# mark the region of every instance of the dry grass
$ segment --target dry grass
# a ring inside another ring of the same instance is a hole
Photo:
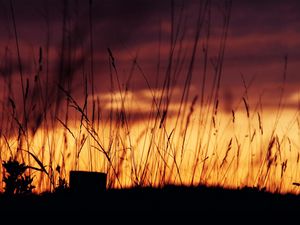
[[[230,19],[231,1],[225,1],[221,11],[223,18],[223,28],[219,37],[220,45],[216,60],[210,57],[210,42],[212,3],[208,0],[199,3],[198,16],[194,33],[192,47],[189,52],[184,46],[186,34],[185,20],[187,13],[183,5],[178,8],[171,4],[171,27],[169,52],[165,70],[161,69],[160,38],[158,52],[157,77],[154,87],[136,57],[132,61],[132,69],[124,85],[116,63],[117,59],[112,49],[108,48],[110,93],[97,96],[95,89],[93,16],[92,2],[89,6],[89,47],[86,55],[79,54],[86,51],[83,40],[78,40],[76,30],[77,22],[68,17],[69,7],[65,1],[62,23],[62,33],[57,76],[49,74],[49,50],[50,40],[48,27],[47,44],[39,49],[38,66],[33,80],[31,76],[25,78],[22,71],[22,59],[19,50],[17,23],[13,15],[13,21],[22,91],[22,102],[13,94],[10,87],[16,84],[8,76],[4,76],[6,85],[2,99],[1,132],[0,145],[1,149],[0,158],[1,163],[11,157],[34,167],[41,168],[41,171],[28,171],[35,177],[34,181],[38,191],[52,190],[58,185],[59,179],[68,178],[68,170],[85,170],[108,172],[108,187],[153,186],[163,186],[167,184],[208,185],[219,185],[230,187],[253,186],[279,192],[298,192],[299,176],[298,170],[299,158],[297,137],[292,136],[300,129],[297,125],[299,110],[292,119],[288,130],[282,132],[278,129],[284,110],[284,90],[287,67],[287,58],[285,58],[283,80],[277,113],[272,125],[268,124],[273,118],[263,119],[267,113],[260,101],[255,105],[248,96],[251,83],[247,84],[243,77],[244,93],[229,114],[221,110],[222,99],[220,95],[224,57]],[[130,87],[133,75],[143,77],[147,87],[147,97],[134,94]],[[141,121],[134,118],[133,107],[134,100],[139,104],[147,104],[146,114]],[[193,84],[196,63],[203,65],[200,85]],[[72,90],[75,77],[81,79],[82,89]],[[199,89],[196,95],[190,96],[194,87]],[[10,10],[14,16],[13,3]],[[201,54],[201,60],[197,59],[197,54]],[[75,96],[79,93],[83,93],[80,98]],[[7,54],[4,59],[9,62]],[[239,105],[244,103],[244,109]]]

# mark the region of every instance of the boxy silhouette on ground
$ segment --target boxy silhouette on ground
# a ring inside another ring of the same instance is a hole
[[[106,190],[106,185],[107,175],[104,173],[98,172],[78,171],[70,171],[70,181],[69,179],[70,188],[72,192],[81,193],[96,193],[101,192]]]

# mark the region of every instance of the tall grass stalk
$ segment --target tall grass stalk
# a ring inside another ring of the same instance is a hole
[[[226,43],[229,30],[232,2],[228,0],[221,3],[221,8],[216,11],[222,16],[223,22],[218,39],[217,58],[212,57],[213,51],[212,47],[213,17],[216,7],[213,1],[205,0],[197,3],[197,16],[193,32],[188,32],[189,10],[184,2],[171,1],[168,23],[170,32],[166,34],[162,27],[164,21],[160,20],[154,75],[145,70],[140,58],[136,55],[131,58],[129,72],[123,72],[117,49],[107,46],[107,59],[109,91],[104,93],[98,85],[97,75],[96,34],[94,19],[94,2],[90,0],[87,5],[87,32],[80,35],[79,6],[71,7],[72,3],[68,1],[62,1],[60,41],[56,65],[51,60],[51,48],[53,44],[50,13],[46,6],[45,14],[46,34],[45,45],[39,47],[33,76],[28,76],[23,72],[21,49],[13,0],[9,0],[12,17],[21,87],[22,105],[18,100],[17,94],[13,90],[14,82],[11,67],[12,55],[9,48],[5,48],[4,62],[2,102],[0,141],[0,162],[15,157],[38,170],[30,171],[36,177],[37,191],[54,190],[61,178],[68,179],[68,171],[72,169],[79,170],[102,171],[108,174],[108,188],[119,188],[137,186],[156,186],[161,187],[168,184],[192,185],[220,185],[226,187],[254,186],[258,188],[279,192],[290,191],[299,192],[292,183],[299,184],[299,163],[298,138],[290,131],[299,131],[299,108],[291,117],[284,129],[279,130],[285,109],[284,91],[287,78],[287,57],[285,57],[282,81],[276,115],[271,127],[263,101],[263,93],[254,101],[251,95],[254,79],[247,80],[242,75],[243,91],[228,111],[223,110],[222,88]],[[136,78],[141,78],[147,88],[141,91],[133,89],[132,84]],[[136,108],[142,108],[142,119],[136,118]],[[164,55],[167,37],[167,54]]]

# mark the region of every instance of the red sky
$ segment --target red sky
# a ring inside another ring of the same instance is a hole
[[[221,90],[222,95],[235,99],[240,98],[244,88],[241,76],[242,73],[247,83],[254,77],[254,81],[249,92],[255,99],[259,94],[264,92],[265,104],[277,105],[278,88],[281,84],[284,70],[284,57],[288,56],[287,66],[286,97],[297,93],[300,80],[299,72],[300,62],[300,1],[259,1],[233,0],[224,61]],[[161,86],[166,69],[170,43],[171,19],[171,1],[133,0],[128,1],[118,0],[93,0],[92,6],[93,40],[95,87],[97,93],[102,93],[110,91],[108,53],[106,48],[112,49],[121,84],[125,84],[129,76],[134,58],[136,58],[152,88],[155,88],[157,66],[159,60],[160,66],[159,86]],[[50,75],[53,79],[52,84],[62,80],[58,73],[60,62],[59,56],[62,38],[63,10],[65,6],[66,24],[65,34],[71,42],[72,50],[80,52],[85,57],[72,61],[74,68],[74,75],[65,78],[73,81],[74,91],[83,83],[79,78],[82,70],[90,73],[89,1],[77,0],[62,1],[58,0],[39,1],[35,0],[13,0],[13,4],[20,45],[20,51],[25,74],[33,79],[36,69],[33,62],[38,60],[40,46],[43,50],[45,56],[47,32],[49,32],[50,49],[49,58]],[[0,37],[1,77],[17,75],[17,66],[15,40],[9,1],[0,0]],[[191,55],[193,42],[196,30],[199,1],[188,1],[174,0],[174,22],[178,21],[181,7],[183,7],[183,21],[180,27],[180,36],[184,33],[183,44],[186,57],[181,76],[176,84],[179,89],[183,87],[184,80]],[[211,63],[218,53],[219,46],[223,7],[226,1],[213,0],[211,4],[211,15],[209,51],[209,75],[208,81],[212,80],[213,67]],[[207,26],[207,20],[201,31],[193,76],[192,90],[196,95],[201,86],[203,63],[203,54],[202,50]],[[129,87],[132,91],[148,89],[145,79],[135,67]],[[10,74],[5,73],[5,50],[7,46],[12,63],[12,70]],[[160,45],[160,61],[158,58]],[[19,93],[15,89],[15,97]],[[47,30],[47,20],[50,26]],[[293,103],[288,104],[294,107]]]
[[[252,160],[252,141],[259,128],[262,134],[255,137],[260,145],[257,150],[263,152],[271,142],[283,149],[288,144],[298,150],[298,144],[292,140],[299,130],[297,125],[300,106],[299,77],[300,61],[300,1],[296,0],[233,0],[230,7],[231,0],[0,0],[0,118],[1,124],[0,133],[10,137],[19,137],[22,131],[29,129],[34,136],[33,141],[42,142],[41,153],[52,134],[49,150],[60,154],[59,149],[74,148],[67,141],[58,128],[64,128],[64,122],[73,119],[74,129],[78,127],[80,117],[86,112],[90,116],[92,106],[99,106],[95,111],[98,117],[93,121],[98,121],[99,140],[103,137],[103,143],[119,152],[119,145],[127,152],[127,141],[132,133],[137,136],[136,144],[144,143],[143,149],[147,148],[147,137],[151,134],[149,151],[157,145],[152,145],[152,136],[158,135],[159,148],[165,140],[169,151],[169,142],[178,146],[182,144],[181,150],[191,148],[200,152],[203,139],[203,148],[211,149],[226,145],[229,153],[232,143],[240,150],[240,144],[247,146],[243,152]],[[235,114],[238,125],[227,126],[224,114],[216,116],[215,104],[229,113],[231,122],[231,110],[243,112]],[[219,72],[222,63],[222,72],[218,102],[212,95],[213,80],[217,80],[216,65]],[[161,99],[162,105],[155,105],[153,99],[157,102],[165,80],[169,82],[172,96],[165,93]],[[283,85],[284,87],[283,106],[291,110],[284,115],[278,106]],[[224,58],[218,62],[222,40],[222,34],[226,36]],[[99,104],[91,104],[92,80],[94,80],[95,96],[100,98]],[[210,107],[200,107],[205,69],[207,69],[204,92],[204,102]],[[58,86],[68,91],[83,109],[80,111],[70,99]],[[79,135],[75,139],[77,152],[77,140],[86,140],[80,124]],[[87,77],[88,107],[84,108],[86,79]],[[254,108],[260,97],[264,110]],[[23,92],[20,81],[20,67],[23,72]],[[185,84],[190,87],[188,98],[181,98],[186,96]],[[228,29],[225,23],[230,8],[230,18]],[[114,140],[114,124],[116,120],[116,140]],[[169,129],[160,129],[168,121]],[[265,124],[264,137],[260,120]],[[19,59],[16,43],[16,33],[19,47]],[[131,126],[118,127],[125,124],[125,119]],[[192,118],[197,109],[199,117]],[[149,125],[153,117],[155,125]],[[269,141],[267,132],[272,133]],[[160,131],[152,134],[154,128]],[[37,131],[42,131],[42,139]],[[130,151],[130,163],[133,158]],[[209,157],[203,157],[203,163]],[[163,166],[169,164],[161,161]],[[140,140],[144,135],[145,142]],[[87,143],[87,148],[93,147]]]

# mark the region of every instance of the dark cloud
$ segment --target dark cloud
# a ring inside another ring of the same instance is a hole
[[[300,27],[299,21],[300,17],[299,11],[300,11],[300,1],[270,1],[272,0],[264,1],[248,1],[242,0],[240,1],[234,1],[232,12],[231,28],[233,34],[240,36],[252,34],[266,34],[264,33],[270,34],[274,33],[275,34],[279,32],[284,33],[291,31],[298,31]]]
[[[288,84],[300,83],[298,71],[300,67],[300,2],[291,0],[287,1],[265,1],[235,0],[233,3],[229,30],[225,53],[224,72],[222,81],[225,87],[231,86],[242,89],[240,74],[243,73],[248,80],[254,75],[258,81],[255,88],[259,89],[273,82],[279,82],[282,74],[284,56],[288,54]],[[133,60],[137,55],[137,60],[152,87],[154,87],[157,78],[156,74],[158,62],[158,38],[161,30],[160,69],[159,80],[162,85],[167,66],[169,53],[171,1],[147,0],[92,0],[92,13],[94,32],[93,40],[96,83],[96,91],[108,91],[110,82],[107,47],[111,48],[114,55],[121,82],[125,83],[129,76]],[[41,1],[31,0],[14,0],[13,2],[20,41],[22,45],[22,57],[32,59],[29,49],[33,49],[31,52],[37,52],[40,46],[45,47],[47,32],[46,22],[48,18],[50,25],[51,48],[54,49],[50,59],[53,64],[53,68],[57,68],[62,28],[63,9],[67,6],[68,33],[73,35],[72,40],[81,39],[81,45],[87,57],[82,64],[87,65],[89,58],[89,1],[81,0],[70,0],[66,1],[56,0]],[[182,72],[176,86],[183,85],[189,62],[194,38],[199,1],[187,1],[175,0],[175,22],[177,22],[182,4],[185,8],[181,32],[185,32],[183,55],[185,55]],[[1,32],[0,39],[0,47],[9,46],[13,52],[12,56],[16,56],[12,28],[11,13],[8,1],[1,0],[0,5]],[[222,22],[222,16],[220,8],[225,1],[213,0],[212,5],[211,38],[209,56],[210,60],[218,54],[219,38]],[[202,79],[203,59],[202,50],[203,38],[198,47],[193,84],[198,88]],[[146,81],[136,67],[131,80],[130,87],[135,90],[148,88]],[[213,71],[209,62],[209,81],[213,80]],[[80,84],[81,80],[75,79],[75,85]],[[293,91],[296,89],[292,88],[287,91]],[[204,36],[203,31],[200,36]]]

